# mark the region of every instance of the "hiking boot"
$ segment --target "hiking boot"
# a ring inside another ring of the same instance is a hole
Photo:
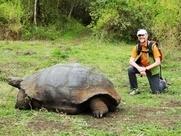
[[[138,89],[132,89],[129,94],[131,95],[135,95],[140,93]]]

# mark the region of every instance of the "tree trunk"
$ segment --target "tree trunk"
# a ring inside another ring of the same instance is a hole
[[[74,8],[74,4],[72,2],[70,11],[68,17],[69,18],[71,18],[72,13]]]
[[[33,21],[34,19],[34,24],[37,25],[37,6],[38,0],[34,0],[34,17]]]

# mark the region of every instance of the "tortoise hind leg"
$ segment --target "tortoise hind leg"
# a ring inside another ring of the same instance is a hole
[[[16,103],[15,108],[22,109],[30,109],[31,108],[30,105],[30,100],[27,95],[26,95],[24,90],[23,89],[19,89],[19,91],[17,95],[17,99]]]
[[[92,112],[94,117],[100,118],[104,116],[103,115],[107,113],[109,110],[105,102],[99,97],[95,97],[91,99],[89,105],[90,103],[90,108]]]

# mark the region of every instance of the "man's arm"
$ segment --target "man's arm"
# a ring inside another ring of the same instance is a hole
[[[149,70],[161,64],[159,56],[158,58],[155,58],[155,62],[146,67],[146,70]]]
[[[147,71],[146,70],[146,68],[144,67],[139,66],[135,61],[135,58],[131,57],[129,62],[131,66],[135,67],[140,73],[143,72]]]

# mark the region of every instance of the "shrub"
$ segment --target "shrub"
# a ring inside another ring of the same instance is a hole
[[[91,6],[90,9],[92,18],[92,22],[90,26],[91,27],[93,28],[95,34],[99,34],[97,35],[104,37],[108,37],[120,39],[126,39],[127,41],[132,40],[137,37],[135,37],[135,36],[137,29],[142,28],[146,28],[149,32],[151,37],[155,39],[159,39],[162,41],[166,38],[170,37],[169,33],[175,33],[175,27],[178,16],[178,11],[179,13],[180,9],[178,6],[179,2],[178,0],[169,1],[166,2],[162,0],[161,1],[153,0],[134,0],[130,1],[120,0],[95,0],[91,2]]]
[[[24,12],[22,8],[22,6],[19,0],[15,0],[17,1],[2,1],[2,3],[0,5],[0,26],[1,32],[2,30],[4,34],[1,34],[1,38],[0,38],[1,40],[3,36],[5,38],[14,37],[16,40],[17,38],[17,36],[18,38],[22,27],[21,20],[21,18]]]

